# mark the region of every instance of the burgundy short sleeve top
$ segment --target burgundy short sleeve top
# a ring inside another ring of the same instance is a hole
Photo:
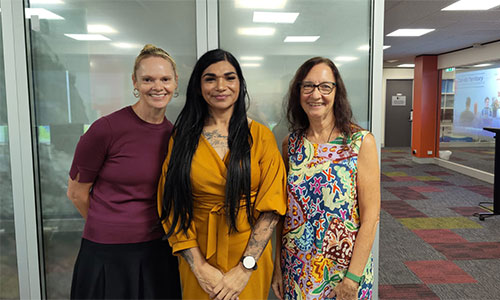
[[[95,242],[109,244],[132,243],[148,241],[160,238],[164,233],[158,222],[158,214],[156,208],[156,193],[162,163],[166,156],[167,148],[173,125],[165,118],[161,124],[151,124],[144,121],[137,116],[130,105],[95,121],[80,139],[76,149],[70,172],[70,176],[73,180],[80,174],[79,182],[85,183],[94,182],[90,194],[90,204],[83,234],[84,238]]]

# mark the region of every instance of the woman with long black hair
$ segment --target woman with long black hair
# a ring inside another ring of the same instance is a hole
[[[181,256],[179,267],[184,299],[267,299],[273,268],[271,247],[269,240],[280,215],[286,212],[285,179],[285,168],[273,135],[268,128],[247,118],[245,101],[247,97],[246,85],[238,62],[230,52],[219,49],[207,52],[196,63],[188,85],[186,103],[175,124],[167,158],[164,163],[158,191],[158,208],[174,253]]]

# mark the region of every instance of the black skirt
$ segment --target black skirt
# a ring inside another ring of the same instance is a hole
[[[71,293],[71,299],[181,299],[181,292],[177,258],[172,255],[172,250],[167,241],[157,240],[147,242],[128,244],[102,244],[82,239],[81,247],[75,265],[72,282]]]

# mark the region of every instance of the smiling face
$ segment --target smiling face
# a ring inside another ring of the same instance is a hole
[[[224,60],[210,65],[203,71],[201,79],[201,92],[203,97],[207,103],[211,112],[228,112],[232,113],[234,103],[237,101],[240,90],[240,82],[235,68],[229,62]]]
[[[313,89],[312,93],[306,94],[301,86],[300,91],[300,103],[302,108],[310,120],[333,120],[334,116],[333,106],[336,92],[335,86],[330,94],[326,95],[321,94],[317,87]],[[320,63],[311,68],[311,69],[302,81],[314,84],[315,85],[325,82],[336,82],[332,69],[327,65],[323,63]]]
[[[139,101],[152,108],[160,109],[164,109],[170,101],[177,87],[177,78],[171,63],[167,60],[160,57],[152,56],[141,60],[135,73],[132,77],[134,86],[139,92]]]

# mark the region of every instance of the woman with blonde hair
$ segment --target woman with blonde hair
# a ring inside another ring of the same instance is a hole
[[[96,120],[81,138],[77,146],[69,175],[67,195],[85,220],[85,224],[81,246],[75,266],[71,290],[71,299],[180,299],[180,288],[176,258],[171,255],[171,249],[166,241],[162,239],[164,233],[159,223],[156,208],[156,190],[162,162],[166,155],[168,139],[171,135],[173,124],[165,118],[166,107],[176,92],[178,81],[175,62],[167,52],[160,48],[148,44],[142,50],[135,61],[132,77],[134,87],[133,94],[139,100],[135,103]]]

